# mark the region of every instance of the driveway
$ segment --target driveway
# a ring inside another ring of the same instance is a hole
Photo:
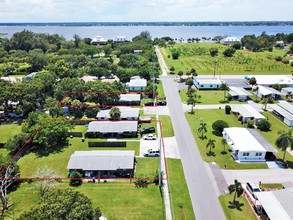
[[[148,114],[163,115],[167,115],[171,114],[169,112],[168,106],[159,106],[155,107],[143,107],[144,113],[144,114]]]

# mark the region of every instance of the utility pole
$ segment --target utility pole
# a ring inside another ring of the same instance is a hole
[[[215,62],[214,65],[214,79],[215,77],[217,66],[217,62]]]

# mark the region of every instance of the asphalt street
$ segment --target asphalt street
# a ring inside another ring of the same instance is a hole
[[[161,78],[163,84],[165,93],[176,138],[185,176],[189,191],[196,219],[201,220],[208,220],[215,219],[220,220],[225,219],[225,217],[217,197],[217,195],[212,182],[207,172],[207,169],[200,155],[188,123],[183,112],[181,101],[177,90],[172,78],[163,76]]]

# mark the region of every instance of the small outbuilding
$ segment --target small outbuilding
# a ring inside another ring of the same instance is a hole
[[[224,44],[225,45],[233,45],[235,43],[240,42],[239,38],[231,36],[229,37],[227,37],[221,40],[220,43]]]
[[[271,157],[273,152],[278,152],[258,131],[254,129],[250,129],[237,127],[233,127],[231,128],[225,128],[223,132],[223,137],[226,141],[232,151],[231,154],[235,161],[240,162],[265,162],[267,158]]]
[[[71,173],[74,169],[82,173],[83,177],[92,178],[115,178],[119,177],[128,178],[134,177],[133,176],[135,165],[135,157],[134,155],[135,151],[105,150],[100,150],[96,151],[75,151],[71,156],[67,166],[67,168]]]
[[[232,110],[233,114],[237,116],[241,115],[242,117],[242,123],[246,123],[249,119],[254,120],[255,123],[260,120],[262,119],[266,119],[267,118],[258,111],[260,110],[258,110],[251,105],[250,104],[247,104],[243,105],[237,105],[233,106]]]

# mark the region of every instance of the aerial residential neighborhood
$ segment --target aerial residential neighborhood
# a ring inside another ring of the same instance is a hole
[[[184,220],[209,219],[261,219],[266,220],[293,219],[293,133],[293,29],[280,29],[293,27],[291,23],[236,22],[172,23],[167,22],[151,23],[72,23],[33,24],[25,25],[0,24],[0,98],[0,182],[1,219],[102,219],[179,219]],[[248,32],[250,26],[263,32]],[[262,28],[279,27],[270,32]],[[77,31],[68,37],[66,31]],[[222,28],[228,28],[229,32],[223,32]],[[164,32],[166,26],[172,29]],[[43,32],[40,27],[48,31]]]

